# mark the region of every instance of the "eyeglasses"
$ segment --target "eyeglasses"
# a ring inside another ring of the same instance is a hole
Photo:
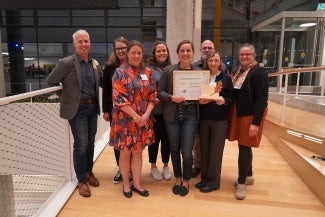
[[[116,51],[121,51],[126,49],[128,47],[122,47],[118,48],[115,48]]]
[[[212,47],[205,46],[201,48],[203,49],[201,50],[212,50],[213,48]]]
[[[238,54],[242,57],[245,56],[249,56],[253,54],[250,53],[242,53]]]
[[[217,59],[216,59],[210,59],[209,58],[208,63],[217,63],[221,61]]]

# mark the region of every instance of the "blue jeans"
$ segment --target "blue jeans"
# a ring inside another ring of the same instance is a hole
[[[170,144],[171,158],[173,166],[174,176],[177,178],[183,177],[183,180],[190,181],[193,161],[192,150],[194,145],[195,135],[197,131],[198,120],[197,116],[196,105],[178,105],[176,111],[175,117],[173,121],[166,121],[165,119],[166,128]],[[182,162],[181,159],[180,154],[182,154]]]
[[[93,165],[94,147],[95,137],[97,130],[97,122],[98,116],[97,111],[97,104],[80,104],[79,108],[77,113],[73,119],[69,120],[69,122],[74,139],[73,150],[73,159],[74,167],[78,181],[84,183],[87,181],[86,176],[86,172],[92,172]]]

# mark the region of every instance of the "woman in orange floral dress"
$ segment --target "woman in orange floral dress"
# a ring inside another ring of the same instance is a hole
[[[112,122],[110,133],[110,145],[116,149],[120,150],[120,154],[119,165],[123,180],[123,193],[125,197],[132,198],[132,190],[145,197],[149,196],[149,192],[141,185],[140,180],[142,165],[142,153],[144,148],[154,142],[153,122],[150,116],[152,110],[159,101],[157,97],[156,86],[154,79],[152,77],[152,72],[149,68],[144,66],[143,55],[143,45],[138,41],[134,40],[129,43],[127,47],[127,53],[125,63],[115,70],[112,80],[113,92],[113,99]],[[128,178],[131,169],[133,180],[133,184],[131,185]]]

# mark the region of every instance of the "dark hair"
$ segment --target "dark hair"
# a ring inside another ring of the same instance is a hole
[[[162,41],[158,40],[160,41],[156,41],[153,46],[152,50],[148,59],[147,62],[148,65],[151,66],[155,65],[157,62],[156,55],[155,57],[156,47],[161,44],[165,45],[166,49],[167,49],[167,53],[168,55],[166,60],[165,61],[166,64],[169,65],[171,64],[169,49],[166,43],[167,42]]]
[[[193,52],[194,52],[194,46],[193,42],[192,42],[189,40],[185,40],[181,41],[178,45],[176,50],[178,54],[179,51],[181,46],[185,44],[190,44]]]
[[[144,52],[144,47],[142,43],[140,41],[136,40],[133,40],[129,42],[127,46],[127,53],[129,52],[132,47],[137,46],[141,48],[142,52]],[[142,58],[140,65],[140,68],[144,68],[145,66],[144,60],[143,59],[143,55]],[[128,60],[129,60],[127,55],[126,54],[125,61],[128,62]]]
[[[215,52],[209,52],[206,56],[205,60],[204,61],[204,69],[205,69],[209,70],[208,65],[208,60],[213,57],[217,54],[220,58],[220,64],[218,70],[222,71],[220,70],[222,70],[222,63],[221,54],[217,51],[213,51]]]
[[[127,47],[128,43],[128,40],[126,38],[122,37],[119,37],[115,39],[113,45],[113,49],[108,60],[107,61],[107,65],[111,65],[113,64],[117,65],[119,64],[117,55],[116,54],[116,49],[115,51],[116,46],[115,48],[117,42],[120,42],[126,44]]]

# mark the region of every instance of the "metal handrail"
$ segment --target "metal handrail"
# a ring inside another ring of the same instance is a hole
[[[279,76],[280,75],[287,74],[291,74],[301,72],[311,72],[325,70],[325,66],[321,66],[317,67],[313,67],[297,68],[283,69],[277,72],[271,73],[268,74],[269,77]]]
[[[0,98],[0,106],[6,105],[19,100],[36,96],[41,95],[52,92],[57,91],[62,89],[62,87],[60,86],[56,86],[54,87],[46,88],[39,90],[28,92],[20,94],[19,94],[12,96]]]
[[[300,73],[303,72],[308,72],[323,71],[325,70],[325,66],[320,66],[318,67],[311,67],[299,68],[295,68],[283,69],[277,72],[273,73],[269,73],[268,76],[271,77],[285,75],[285,83],[283,100],[282,104],[281,119],[281,123],[284,123],[285,117],[286,103],[288,84],[288,78],[289,74],[297,73],[296,95],[297,97],[298,95],[299,83],[300,77]],[[324,84],[322,84],[321,95],[321,97],[324,93]],[[280,88],[280,93],[281,91],[281,86]]]

